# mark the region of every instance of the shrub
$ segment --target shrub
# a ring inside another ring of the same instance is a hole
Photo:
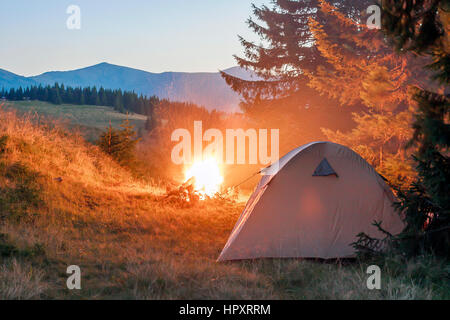
[[[0,162],[0,173],[9,180],[8,184],[0,188],[0,219],[5,218],[19,220],[28,213],[29,209],[36,209],[42,204],[41,193],[40,191],[41,187],[38,182],[39,174],[33,171],[26,166],[18,162],[8,166],[4,162]]]
[[[132,164],[135,160],[135,150],[136,144],[140,140],[136,138],[136,133],[134,130],[134,126],[130,125],[129,120],[127,119],[121,124],[122,130],[115,129],[110,125],[107,131],[102,134],[98,142],[99,147],[106,153],[109,155],[121,165],[128,165]]]

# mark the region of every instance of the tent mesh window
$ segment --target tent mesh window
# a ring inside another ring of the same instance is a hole
[[[325,158],[324,158],[315,170],[313,174],[313,176],[326,176],[335,175],[337,178],[338,176],[338,175],[329,163],[327,159]]]

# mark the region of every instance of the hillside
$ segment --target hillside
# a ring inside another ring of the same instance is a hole
[[[114,128],[119,128],[122,121],[128,117],[130,124],[134,125],[137,131],[144,128],[147,117],[142,115],[132,114],[127,115],[113,110],[111,107],[86,105],[72,105],[66,104],[60,105],[56,105],[40,101],[7,101],[4,106],[6,108],[11,108],[16,110],[22,114],[31,112],[41,116],[59,120],[63,123],[67,124],[67,128],[77,129],[84,138],[91,142],[97,140],[100,134],[111,124]]]
[[[97,148],[86,143],[80,136],[72,134],[59,127],[37,126],[29,119],[19,117],[10,111],[0,110],[0,257],[0,299],[37,299],[41,298],[102,299],[381,299],[415,299],[444,298],[448,289],[442,281],[446,275],[442,263],[432,258],[409,263],[406,267],[400,259],[393,259],[383,275],[383,286],[381,290],[367,290],[365,283],[367,265],[356,263],[345,264],[295,260],[266,260],[216,264],[217,258],[244,205],[224,199],[206,200],[192,206],[185,206],[166,197],[163,183],[137,180],[125,169],[118,166]],[[66,267],[74,264],[80,266],[82,273],[82,291],[69,291],[66,287]]]
[[[85,87],[92,86],[131,91],[149,96],[155,95],[161,98],[167,98],[174,101],[191,102],[208,108],[231,112],[238,111],[239,96],[231,90],[219,73],[189,73],[175,72],[153,73],[131,68],[104,63],[71,71],[55,71],[28,78],[17,76],[4,70],[0,75],[0,88],[6,88],[24,86],[35,84],[52,85],[57,82],[71,87]],[[228,73],[246,79],[252,79],[252,74],[237,67],[224,70]]]

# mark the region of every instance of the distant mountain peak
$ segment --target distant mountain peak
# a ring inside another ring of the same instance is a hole
[[[78,69],[66,71],[54,71],[31,77],[22,77],[0,69],[0,87],[10,88],[20,86],[24,87],[38,84],[49,85],[56,83],[74,87],[85,87],[92,86],[131,91],[148,96],[155,95],[161,98],[166,98],[174,101],[189,102],[204,106],[210,110],[214,109],[231,112],[239,111],[239,97],[226,83],[219,72],[200,72],[196,73],[180,72],[153,73],[128,67],[111,64],[107,62],[102,62],[94,65]],[[227,73],[248,80],[255,80],[255,74],[239,67],[232,67],[223,71]]]
[[[0,89],[4,88],[6,89],[23,87],[27,87],[32,86],[37,84],[35,81],[29,78],[15,74],[6,70],[2,69],[0,69]]]

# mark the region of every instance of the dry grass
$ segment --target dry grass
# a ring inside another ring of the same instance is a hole
[[[111,107],[87,105],[72,105],[68,104],[56,105],[46,102],[36,101],[7,101],[4,108],[10,108],[16,110],[21,114],[33,112],[46,117],[50,117],[54,119],[60,119],[64,124],[64,126],[72,129],[82,129],[82,136],[89,141],[96,141],[104,130],[111,124],[115,128],[119,128],[123,120],[127,119],[127,115],[114,111]],[[128,118],[131,124],[135,126],[136,130],[144,128],[146,120],[146,116],[135,114],[129,114]]]
[[[0,300],[9,300],[36,299],[41,298],[42,295],[48,288],[47,284],[42,280],[44,272],[38,269],[34,269],[31,265],[24,263],[20,263],[15,259],[12,260],[0,265]]]
[[[33,125],[31,119],[17,117],[14,113],[0,110],[0,136],[7,135],[6,150],[0,158],[6,171],[18,163],[31,172],[38,172],[39,194],[43,201],[41,205],[28,207],[19,219],[10,219],[6,211],[0,214],[0,244],[4,257],[0,264],[0,298],[7,299],[85,299],[282,299],[413,299],[448,298],[449,290],[439,279],[448,276],[448,270],[438,261],[412,263],[408,265],[391,264],[396,267],[391,270],[386,267],[381,291],[371,291],[366,288],[366,264],[356,263],[346,265],[294,260],[267,260],[217,264],[216,260],[243,206],[224,200],[206,200],[189,209],[162,201],[163,187],[133,179],[128,171],[118,166],[95,147],[86,143],[80,136],[72,136],[60,129]],[[66,267],[74,264],[80,266],[82,271],[82,291],[66,289]],[[0,188],[14,188],[17,184],[13,177],[0,174]],[[428,268],[433,268],[432,277],[424,280]]]

